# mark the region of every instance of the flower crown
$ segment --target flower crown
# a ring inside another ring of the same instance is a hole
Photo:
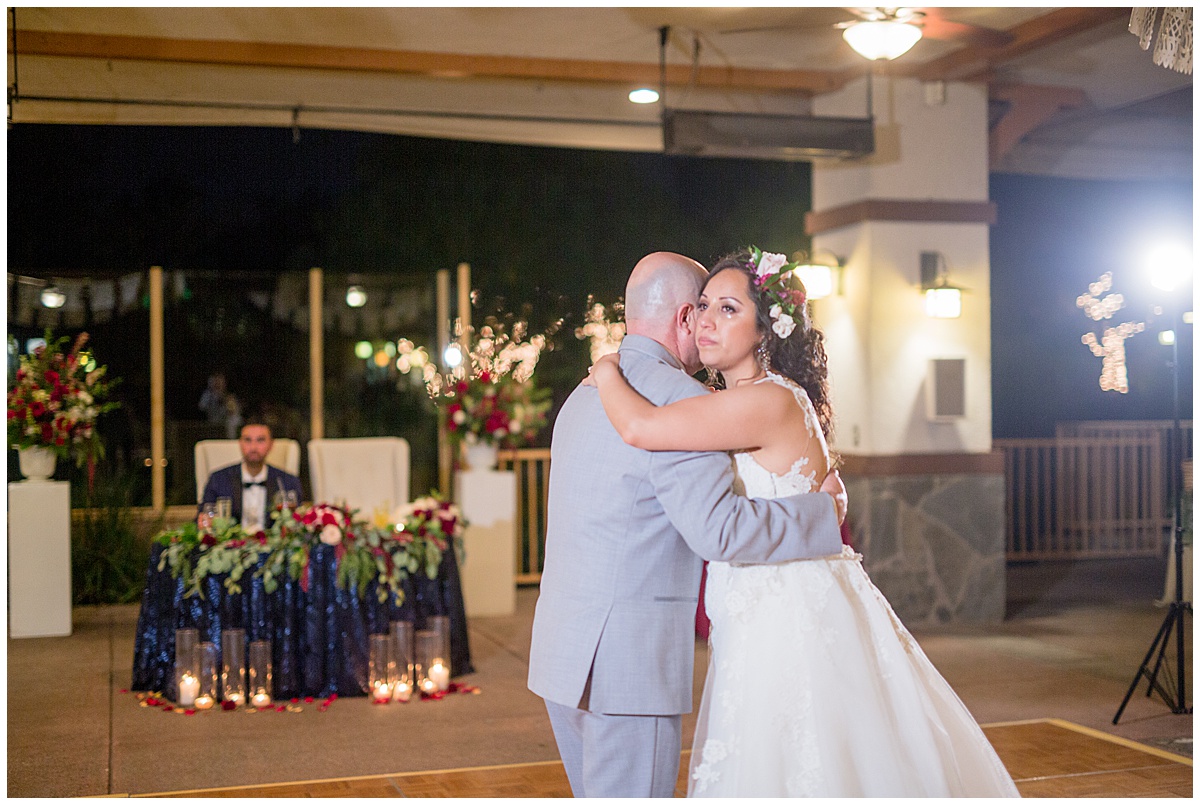
[[[794,269],[799,266],[799,262],[788,262],[785,255],[781,254],[763,252],[754,246],[750,246],[751,260],[746,264],[755,274],[754,284],[756,288],[774,302],[769,309],[769,315],[773,322],[772,329],[781,338],[788,338],[795,328],[798,319],[797,310],[806,303],[806,292],[801,289],[788,288],[788,280]]]

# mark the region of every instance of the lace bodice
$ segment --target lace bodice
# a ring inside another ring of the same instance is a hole
[[[736,471],[735,492],[749,497],[770,499],[814,491],[818,486],[815,469],[810,467],[810,460],[806,457],[799,458],[785,474],[775,474],[761,465],[748,452],[734,452]],[[769,371],[758,383],[773,382],[791,391],[803,413],[809,434],[820,442],[822,451],[828,465],[828,451],[815,409],[805,390],[800,386],[787,378]]]

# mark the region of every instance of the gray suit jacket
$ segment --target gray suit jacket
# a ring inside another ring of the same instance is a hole
[[[638,715],[670,715],[690,712],[692,702],[694,627],[702,560],[766,563],[838,554],[842,546],[833,502],[823,492],[772,501],[743,498],[732,491],[734,475],[730,456],[723,452],[650,452],[626,446],[608,420],[595,388],[582,385],[571,394],[558,415],[553,432],[545,561],[533,628],[528,687],[540,697],[572,707],[579,706],[590,675],[589,711],[600,713]],[[642,395],[658,405],[709,392],[682,371],[679,363],[663,346],[646,337],[629,335],[620,347],[621,372]]]

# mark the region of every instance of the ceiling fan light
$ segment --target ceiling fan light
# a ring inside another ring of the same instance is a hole
[[[896,21],[865,21],[848,26],[843,32],[843,37],[856,52],[868,59],[873,60],[883,59],[888,60],[894,59],[907,52],[922,38],[922,32],[918,27],[908,23]]]

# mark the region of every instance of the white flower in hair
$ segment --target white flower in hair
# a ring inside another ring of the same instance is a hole
[[[776,320],[772,326],[773,331],[782,338],[788,338],[795,328],[795,320],[788,314],[781,313],[777,316],[771,315]]]
[[[757,265],[757,277],[763,277],[778,273],[788,262],[786,256],[782,254],[762,252]]]

